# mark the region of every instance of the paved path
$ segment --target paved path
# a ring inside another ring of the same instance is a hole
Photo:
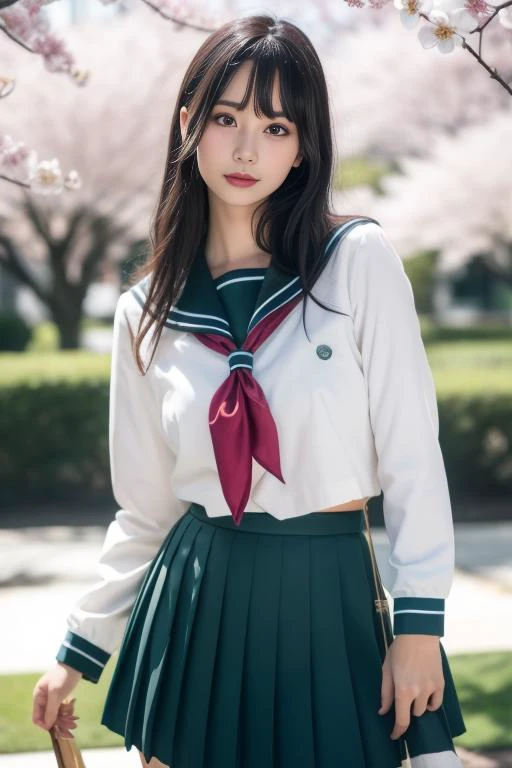
[[[86,768],[141,768],[141,763],[135,747],[128,751],[122,748],[83,749],[82,754]],[[55,768],[55,758],[52,751],[21,753],[14,755],[0,755],[0,768]],[[457,747],[456,752],[465,768],[512,768],[512,757],[510,752],[502,752],[491,755],[487,754],[473,753]],[[404,761],[402,768],[408,768],[408,761]]]
[[[141,762],[135,747],[128,751],[122,748],[81,749],[86,768],[141,768]],[[20,753],[13,755],[0,755],[0,768],[56,768],[56,759],[52,751],[42,751],[44,752]]]

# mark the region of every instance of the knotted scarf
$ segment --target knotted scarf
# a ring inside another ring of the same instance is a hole
[[[212,349],[227,356],[229,374],[214,394],[209,407],[209,425],[221,487],[235,523],[239,527],[250,493],[252,478],[252,457],[264,468],[285,484],[281,469],[277,428],[264,393],[253,374],[253,355],[261,345],[279,325],[302,298],[301,293],[263,318],[249,331],[244,342],[240,348],[229,338],[213,333],[193,333],[201,342]]]

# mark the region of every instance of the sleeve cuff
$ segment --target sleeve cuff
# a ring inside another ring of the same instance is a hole
[[[68,630],[56,656],[57,661],[62,662],[82,673],[84,679],[93,683],[97,683],[111,654],[69,630]]]
[[[398,597],[393,599],[393,631],[395,635],[402,634],[428,634],[440,636],[444,636],[445,598]]]

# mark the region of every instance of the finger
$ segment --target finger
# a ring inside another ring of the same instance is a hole
[[[381,700],[381,705],[378,711],[378,714],[382,715],[389,711],[390,707],[392,706],[394,695],[394,684],[390,664],[385,662],[382,669]]]
[[[55,725],[56,725],[60,728],[76,728],[77,724],[73,719],[69,718],[62,718],[58,717],[56,722]]]
[[[59,717],[73,717],[75,716],[73,711],[72,710],[61,707],[59,710]]]
[[[44,714],[46,707],[47,696],[45,689],[41,688],[37,688],[34,694],[32,719],[33,723],[42,727],[44,726]]]
[[[443,688],[437,689],[432,693],[429,701],[427,705],[427,709],[431,711],[437,710],[441,705],[443,701]]]
[[[401,692],[395,692],[395,723],[390,737],[393,739],[399,738],[407,729],[410,723],[410,718],[411,704],[413,700],[409,693]]]
[[[418,695],[413,703],[412,714],[417,717],[421,716],[425,712],[431,691],[428,690]]]
[[[57,719],[58,712],[60,704],[60,699],[58,693],[55,691],[49,693],[44,716],[44,723],[46,728],[48,729],[54,725]]]

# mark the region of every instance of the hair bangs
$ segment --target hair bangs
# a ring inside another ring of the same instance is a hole
[[[281,111],[289,121],[301,125],[301,119],[305,114],[305,99],[297,85],[302,79],[299,62],[293,58],[279,40],[263,38],[248,48],[242,56],[238,56],[231,64],[228,75],[223,78],[219,85],[220,93],[226,88],[239,66],[248,60],[252,62],[252,66],[244,95],[240,104],[241,110],[246,108],[252,95],[254,112],[259,117],[275,118],[280,116]],[[279,76],[279,93],[280,107],[273,109],[273,91],[277,73]]]

